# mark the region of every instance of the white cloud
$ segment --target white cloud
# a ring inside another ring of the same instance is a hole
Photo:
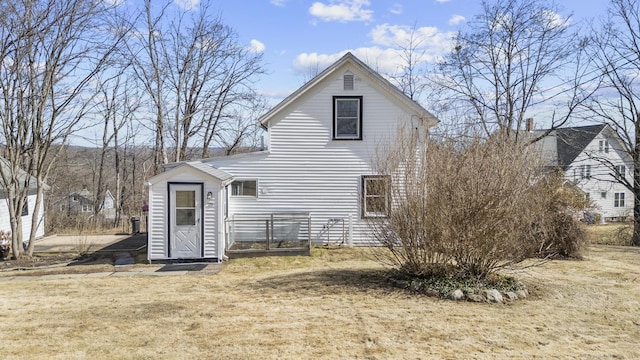
[[[250,51],[254,52],[255,53],[262,53],[266,48],[265,44],[256,39],[252,39],[250,42]]]
[[[396,73],[403,64],[400,49],[388,48],[382,48],[375,46],[374,47],[362,48],[347,50],[332,54],[304,53],[298,55],[295,59],[293,64],[293,68],[295,72],[301,75],[308,75],[309,69],[313,69],[317,68],[320,72],[336,61],[349,51],[376,71],[382,74]],[[425,57],[425,61],[430,60],[436,59],[431,57]]]
[[[192,10],[196,9],[200,2],[200,0],[174,0],[175,4],[182,9],[187,10]]]
[[[410,26],[404,25],[391,25],[386,23],[377,26],[369,33],[374,44],[388,47],[399,48],[410,46],[409,45],[413,31],[413,45],[421,52],[425,51],[426,61],[432,61],[437,57],[442,55],[450,49],[452,39],[454,32],[441,32],[437,27],[420,27],[415,29]]]
[[[454,15],[449,19],[448,23],[451,25],[457,25],[467,20],[466,19],[464,16],[460,15]]]
[[[358,21],[368,21],[372,19],[373,11],[365,7],[370,6],[370,0],[343,0],[335,1],[335,0],[328,4],[317,2],[313,3],[309,10],[310,14],[324,21],[337,21],[341,22]]]
[[[402,14],[403,10],[403,8],[402,4],[396,3],[388,10],[393,14],[397,15]]]
[[[270,3],[275,6],[282,7],[284,7],[286,3],[287,0],[270,0]]]
[[[559,14],[555,12],[549,10],[545,10],[544,13],[550,25],[556,27],[564,27],[568,26],[570,22],[570,18],[566,18]]]

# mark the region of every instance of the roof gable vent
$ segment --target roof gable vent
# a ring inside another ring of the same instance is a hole
[[[343,89],[346,90],[354,90],[354,75],[352,74],[344,74],[343,81]]]

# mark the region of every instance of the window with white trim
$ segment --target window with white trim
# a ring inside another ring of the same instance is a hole
[[[625,193],[621,192],[619,193],[614,193],[614,207],[618,208],[621,207],[625,207]]]
[[[231,196],[248,196],[257,197],[257,180],[236,180],[231,183]]]
[[[591,178],[591,165],[581,165],[581,179],[587,179],[587,180]]]
[[[609,144],[607,140],[599,140],[599,152],[609,153]]]
[[[333,96],[333,139],[338,140],[362,140],[362,96]]]
[[[624,179],[626,175],[626,166],[624,165],[618,165],[616,166],[615,167],[615,176],[616,180],[620,180]]]
[[[389,216],[388,214],[390,203],[390,177],[382,175],[364,175],[362,178],[362,218],[383,217]]]

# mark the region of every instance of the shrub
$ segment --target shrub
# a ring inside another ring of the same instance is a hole
[[[391,146],[380,146],[376,163],[378,173],[390,175],[389,193],[392,205],[387,218],[375,218],[370,221],[375,240],[389,250],[380,254],[379,259],[395,268],[413,275],[428,276],[452,273],[478,278],[485,278],[496,270],[522,261],[533,251],[528,234],[545,203],[532,185],[541,178],[541,170],[532,149],[500,136],[484,140],[474,136],[462,142],[450,139],[439,141],[422,138],[416,130],[400,128],[399,137]]]
[[[535,231],[527,233],[527,241],[537,245],[532,256],[550,258],[559,257],[582,258],[582,254],[589,240],[583,224],[576,219],[590,205],[581,192],[573,184],[565,182],[561,172],[552,172],[547,174],[534,185],[533,191],[540,195],[539,200],[542,204],[540,213],[535,221]]]

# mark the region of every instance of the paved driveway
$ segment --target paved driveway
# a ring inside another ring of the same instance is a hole
[[[116,250],[136,250],[142,245],[146,244],[146,234],[141,234],[131,235],[126,234],[122,235],[58,235],[48,236],[36,241],[34,252],[76,252],[90,250],[89,252]]]

